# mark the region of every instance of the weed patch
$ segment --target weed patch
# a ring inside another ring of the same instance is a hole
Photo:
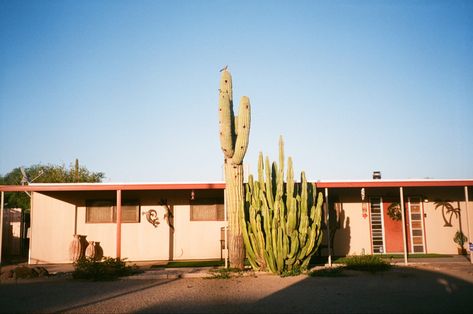
[[[391,265],[379,256],[375,255],[360,255],[358,256],[350,256],[343,258],[338,259],[336,263],[341,263],[346,265],[346,269],[356,270],[361,271],[367,271],[372,272],[385,271],[390,269]]]
[[[239,269],[229,268],[220,268],[216,269],[213,269],[209,272],[211,272],[211,277],[207,277],[207,279],[229,279],[233,277],[240,277],[243,275],[243,271]]]

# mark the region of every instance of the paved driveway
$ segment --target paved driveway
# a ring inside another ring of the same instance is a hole
[[[62,278],[49,278],[45,280],[34,280],[0,285],[0,312],[16,312],[117,313],[130,312],[153,313],[361,313],[471,313],[473,309],[473,266],[469,264],[452,264],[432,265],[428,264],[414,267],[399,267],[387,272],[374,274],[350,271],[343,277],[312,277],[302,276],[282,278],[270,275],[224,279],[185,278],[175,279],[152,279],[148,277],[138,277],[111,282],[80,282]]]

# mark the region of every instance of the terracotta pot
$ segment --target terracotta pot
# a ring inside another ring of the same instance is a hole
[[[96,257],[96,251],[95,242],[93,241],[88,241],[88,245],[85,252],[85,256],[90,259],[95,259]]]
[[[458,249],[458,255],[465,255],[467,254],[466,249],[462,247],[463,248],[459,248],[458,246],[457,251]]]
[[[70,244],[69,249],[69,257],[71,261],[75,262],[84,256],[84,249],[85,251],[84,241],[86,236],[83,236],[75,234],[74,236],[73,234],[73,239]]]
[[[103,249],[100,245],[100,244],[101,243],[96,241],[94,244],[96,251],[95,260],[99,261],[102,260],[103,256]]]

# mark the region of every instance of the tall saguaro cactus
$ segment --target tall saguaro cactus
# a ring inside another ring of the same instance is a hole
[[[249,98],[245,96],[241,97],[238,116],[234,116],[233,107],[232,78],[230,72],[225,68],[222,72],[220,81],[219,98],[219,119],[220,141],[221,147],[224,154],[224,163],[226,187],[225,192],[225,202],[227,207],[229,228],[229,237],[228,242],[230,267],[235,268],[243,269],[245,256],[245,252],[239,217],[239,209],[244,203],[243,170],[243,159],[248,148],[250,127],[250,103]]]

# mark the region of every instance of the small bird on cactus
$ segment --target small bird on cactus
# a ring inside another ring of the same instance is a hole
[[[227,70],[228,66],[229,65],[225,65],[219,72],[221,72]]]

